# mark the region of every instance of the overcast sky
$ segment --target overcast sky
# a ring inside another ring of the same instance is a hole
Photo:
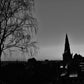
[[[62,55],[64,51],[64,44],[66,33],[68,34],[71,50],[71,51],[73,54],[77,53],[83,55],[84,55],[84,0],[36,0],[36,5],[35,10],[38,21],[39,27],[38,37],[39,45],[39,53],[37,57],[39,59],[62,59]],[[19,57],[17,54],[16,56],[17,58],[22,60],[23,59],[24,61],[24,57]],[[5,59],[11,59],[13,58],[11,57],[7,58]],[[15,59],[15,55],[14,57],[13,59]]]
[[[71,49],[71,51],[73,54],[76,53],[83,55],[84,55],[84,0],[36,0],[36,10],[39,23],[39,28],[38,39],[40,43],[40,53],[38,58],[45,59],[62,59],[62,53],[63,53],[65,37],[66,33],[67,33],[69,38]]]

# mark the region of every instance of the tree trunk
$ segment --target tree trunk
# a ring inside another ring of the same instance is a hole
[[[0,64],[1,62],[1,57],[2,53],[1,44],[0,45]]]
[[[0,68],[1,66],[1,60],[2,50],[0,46],[0,48]]]
[[[1,44],[0,45],[0,74],[1,72],[1,54],[2,56]]]

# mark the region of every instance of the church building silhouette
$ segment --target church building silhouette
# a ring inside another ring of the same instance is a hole
[[[65,42],[65,46],[63,56],[63,60],[65,64],[70,64],[72,60],[72,55],[70,50],[70,46],[68,38],[68,35],[66,34]]]

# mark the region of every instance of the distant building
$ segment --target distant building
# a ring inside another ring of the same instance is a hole
[[[64,63],[69,64],[72,60],[72,55],[70,50],[70,46],[67,34],[66,35],[65,42],[65,46],[63,55],[63,59]]]

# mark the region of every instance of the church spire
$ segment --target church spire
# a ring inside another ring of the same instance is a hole
[[[72,55],[70,51],[70,46],[68,38],[68,35],[66,34],[65,42],[65,46],[63,56],[63,61],[66,63],[70,63],[72,59]]]
[[[68,35],[66,34],[65,42],[65,46],[64,53],[70,53],[70,46],[68,38]]]

